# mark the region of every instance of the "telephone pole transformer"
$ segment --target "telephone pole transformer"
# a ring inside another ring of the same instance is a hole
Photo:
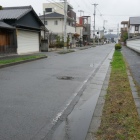
[[[81,14],[82,12],[84,16],[84,11],[82,10],[78,10],[79,13],[80,11],[80,17],[83,15]]]

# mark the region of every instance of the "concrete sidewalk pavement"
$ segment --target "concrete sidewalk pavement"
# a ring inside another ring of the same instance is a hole
[[[97,132],[101,122],[101,118],[104,105],[105,101],[105,96],[107,92],[106,90],[107,90],[109,82],[111,69],[110,67],[110,63],[112,59],[114,51],[115,50],[113,50],[104,62],[97,74],[97,78],[95,78],[90,82],[93,83],[95,88],[100,85],[98,98],[97,101],[93,114],[91,121],[90,126],[88,130],[87,137],[86,135],[86,140],[96,140],[95,133]]]

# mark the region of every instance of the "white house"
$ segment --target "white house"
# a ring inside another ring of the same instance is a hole
[[[53,13],[45,14],[45,18],[44,19],[44,15],[40,16],[39,16],[43,23],[44,21],[45,25],[49,31],[50,32],[52,32],[61,36],[63,35],[64,29],[64,15],[54,12]],[[69,33],[74,34],[75,32],[75,24],[74,26],[73,22],[69,21],[71,20],[68,16],[67,21],[67,34],[71,34]]]
[[[129,27],[128,32],[130,37],[136,36],[140,35],[140,17],[130,17],[129,20]]]
[[[57,3],[43,3],[43,7],[44,15],[39,16],[43,23],[45,23],[45,25],[49,31],[50,32],[56,34],[60,35],[58,36],[63,36],[64,32],[64,2],[61,2]],[[76,32],[76,14],[73,10],[73,8],[68,2],[67,5],[67,11],[68,9],[67,16],[67,34],[69,37],[71,42],[72,42],[72,38],[73,36]]]

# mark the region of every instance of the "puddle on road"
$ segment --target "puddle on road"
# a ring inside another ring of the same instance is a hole
[[[94,65],[95,64],[90,64],[90,68],[91,66],[93,69]]]

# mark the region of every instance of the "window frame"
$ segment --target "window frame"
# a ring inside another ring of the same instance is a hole
[[[49,21],[45,21],[44,24],[46,25],[48,25],[48,22]],[[46,24],[46,23],[47,23],[47,24]]]
[[[135,31],[139,31],[139,25],[135,25]]]
[[[45,12],[48,13],[53,11],[53,9],[51,8],[45,8]]]
[[[55,20],[54,23],[54,25],[58,25],[58,20]]]

